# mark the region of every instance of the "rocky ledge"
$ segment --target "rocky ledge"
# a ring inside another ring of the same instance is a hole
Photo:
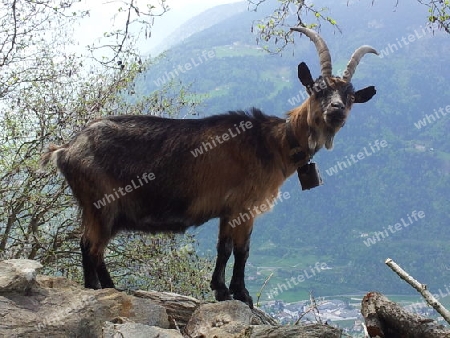
[[[228,301],[217,303],[204,303],[194,298],[166,292],[142,291],[127,293],[111,289],[94,290],[86,289],[65,278],[39,275],[37,273],[42,266],[37,261],[17,259],[0,261],[0,337],[84,337],[163,338],[201,337],[208,338],[241,338],[319,337],[328,338],[341,337],[341,331],[329,326],[316,324],[294,326],[278,325],[274,319],[258,309],[251,310],[240,301]]]

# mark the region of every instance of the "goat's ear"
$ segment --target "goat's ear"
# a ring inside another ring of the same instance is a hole
[[[314,81],[312,77],[309,69],[305,62],[303,62],[298,65],[298,77],[303,86],[307,87],[307,88],[313,85],[314,83]]]
[[[374,86],[370,86],[363,89],[359,90],[355,93],[355,99],[354,103],[364,103],[368,101],[376,94],[376,90]]]

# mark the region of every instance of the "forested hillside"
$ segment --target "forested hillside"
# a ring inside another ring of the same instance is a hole
[[[380,56],[368,55],[361,62],[352,81],[356,89],[375,84],[378,93],[370,102],[354,108],[347,124],[337,136],[333,152],[321,150],[316,157],[325,185],[302,193],[297,177],[291,177],[281,189],[291,197],[276,206],[274,210],[256,221],[247,273],[252,293],[256,292],[270,272],[275,272],[261,298],[267,300],[271,291],[278,290],[274,298],[299,299],[312,289],[319,296],[371,290],[400,294],[413,292],[382,264],[387,257],[393,258],[418,279],[436,289],[444,287],[450,275],[449,189],[450,185],[450,140],[447,133],[450,126],[450,83],[448,67],[450,39],[447,34],[427,28],[423,6],[401,3],[394,9],[394,4],[377,1],[373,7],[362,3],[346,5],[330,2],[331,16],[336,19],[342,32],[324,24],[320,30],[331,50],[335,73],[343,69],[354,50],[362,44],[372,45],[380,52]],[[139,80],[139,90],[150,92],[169,80],[192,83],[191,89],[206,97],[197,112],[200,117],[232,110],[255,106],[272,115],[282,116],[306,97],[296,75],[297,64],[303,60],[311,67],[314,76],[319,75],[318,60],[314,46],[306,37],[296,36],[294,46],[290,46],[280,55],[269,54],[263,51],[250,30],[253,20],[262,18],[267,13],[261,9],[257,12],[241,12],[192,36],[167,52],[166,57]],[[214,253],[218,225],[216,221],[195,230],[203,251]],[[281,291],[279,284],[306,273],[305,281]],[[327,269],[311,270],[316,263],[325,264]]]

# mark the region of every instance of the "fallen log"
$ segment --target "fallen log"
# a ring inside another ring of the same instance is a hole
[[[390,301],[387,297],[377,292],[368,292],[362,300],[361,308],[361,312],[364,319],[368,334],[372,338],[399,338],[403,337],[414,338],[450,338],[450,330],[446,329],[441,325],[432,319],[426,318],[414,313],[410,313],[394,302]]]

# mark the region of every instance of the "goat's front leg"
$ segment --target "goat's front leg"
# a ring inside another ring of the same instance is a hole
[[[253,217],[232,229],[233,247],[233,252],[235,260],[233,270],[233,274],[229,289],[232,294],[234,299],[242,301],[247,304],[253,310],[253,300],[245,286],[244,276],[245,278],[245,268],[246,262],[249,256],[250,241],[253,225]]]
[[[229,291],[225,283],[225,273],[226,265],[230,256],[231,256],[233,245],[231,229],[232,229],[228,222],[228,218],[221,218],[220,223],[219,233],[217,247],[217,256],[215,268],[213,273],[212,278],[210,285],[211,289],[215,292],[215,300],[220,301],[228,300],[232,299]]]

